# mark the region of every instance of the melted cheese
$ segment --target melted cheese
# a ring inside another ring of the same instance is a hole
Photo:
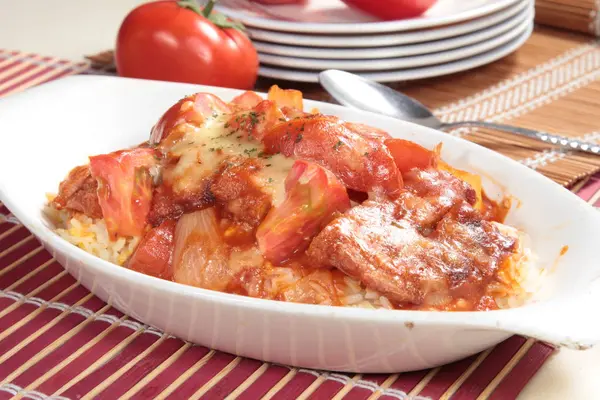
[[[262,144],[256,141],[243,138],[241,134],[224,127],[230,115],[223,115],[206,121],[205,125],[201,127],[187,125],[182,139],[169,150],[173,156],[179,157],[179,161],[169,173],[173,186],[173,190],[177,192],[183,192],[197,187],[198,183],[209,177],[219,166],[226,159],[233,156],[241,156],[259,159],[263,167],[255,176],[259,182],[259,186],[272,195],[274,206],[278,206],[285,198],[284,182],[294,162],[293,158],[288,158],[279,154],[263,157],[259,157],[264,148]]]

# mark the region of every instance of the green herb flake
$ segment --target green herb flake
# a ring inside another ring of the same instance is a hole
[[[334,151],[335,150],[339,150],[340,147],[343,146],[344,143],[340,140],[333,146]]]
[[[269,176],[268,181],[268,183],[272,183],[274,181],[272,177],[271,179]]]
[[[301,134],[298,134],[296,138],[295,143],[298,143],[302,141],[303,137],[304,136],[300,133]]]
[[[252,126],[254,126],[259,123],[258,114],[256,112],[250,112],[249,115]]]

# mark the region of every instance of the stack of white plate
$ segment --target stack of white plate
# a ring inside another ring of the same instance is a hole
[[[380,82],[413,80],[449,74],[470,69],[492,62],[513,52],[527,40],[533,30],[534,0],[440,0],[420,18],[383,22],[348,7],[340,0],[308,0],[298,5],[263,5],[247,0],[220,0],[218,7],[223,13],[244,23],[258,51],[261,63],[259,74],[266,77],[308,82],[318,82],[318,72],[327,69],[340,69],[354,72]]]

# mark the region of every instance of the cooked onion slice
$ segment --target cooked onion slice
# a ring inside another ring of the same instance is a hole
[[[177,223],[174,236],[175,242],[173,257],[173,280],[176,282],[213,290],[223,291],[231,280],[231,276],[228,264],[228,256],[227,247],[223,240],[218,227],[217,217],[214,208],[206,209],[183,215]]]

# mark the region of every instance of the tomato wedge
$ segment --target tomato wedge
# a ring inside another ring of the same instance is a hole
[[[243,137],[252,140],[261,140],[268,129],[275,125],[286,121],[285,116],[273,101],[267,100],[263,100],[250,110],[243,111],[233,114],[225,126],[233,134],[237,136],[241,135]]]
[[[264,100],[260,95],[253,91],[247,91],[237,96],[228,104],[232,107],[238,110],[249,110],[255,107]]]
[[[401,139],[389,139],[384,141],[386,146],[389,149],[399,170],[404,174],[414,168],[425,169],[436,166],[438,158],[438,154],[434,151],[429,150],[413,142]]]
[[[171,133],[178,126],[185,123],[191,124],[197,126],[201,126],[207,118],[211,117],[214,113],[231,113],[231,108],[219,98],[213,94],[200,92],[186,97],[180,100],[168,109],[161,117],[151,130],[150,143],[155,144],[159,143]]]
[[[402,187],[402,178],[392,156],[387,148],[381,141],[369,139],[351,129],[352,125],[347,124],[335,117],[327,116],[299,118],[278,124],[267,132],[262,140],[265,146],[265,151],[270,154],[281,153],[288,157],[294,157],[316,162],[334,173],[336,177],[342,181],[347,188],[362,192],[380,192],[394,198],[399,194]]]
[[[176,222],[172,220],[168,220],[147,232],[138,245],[135,251],[129,259],[126,264],[128,268],[142,273],[165,279],[171,279],[171,264],[174,245],[173,240]]]
[[[280,263],[288,259],[296,253],[305,250],[314,236],[327,224],[335,212],[343,212],[350,208],[350,200],[342,183],[329,171],[314,163],[300,160],[294,163],[285,181],[286,197],[281,205],[271,209],[257,230],[256,236],[259,248],[264,257],[275,264]]]
[[[146,223],[146,218],[150,210],[152,197],[152,178],[148,169],[158,163],[154,149],[144,148],[118,151],[112,153],[90,157],[90,169],[92,176],[98,181],[98,199],[111,241],[115,240],[117,236],[142,236]]]

